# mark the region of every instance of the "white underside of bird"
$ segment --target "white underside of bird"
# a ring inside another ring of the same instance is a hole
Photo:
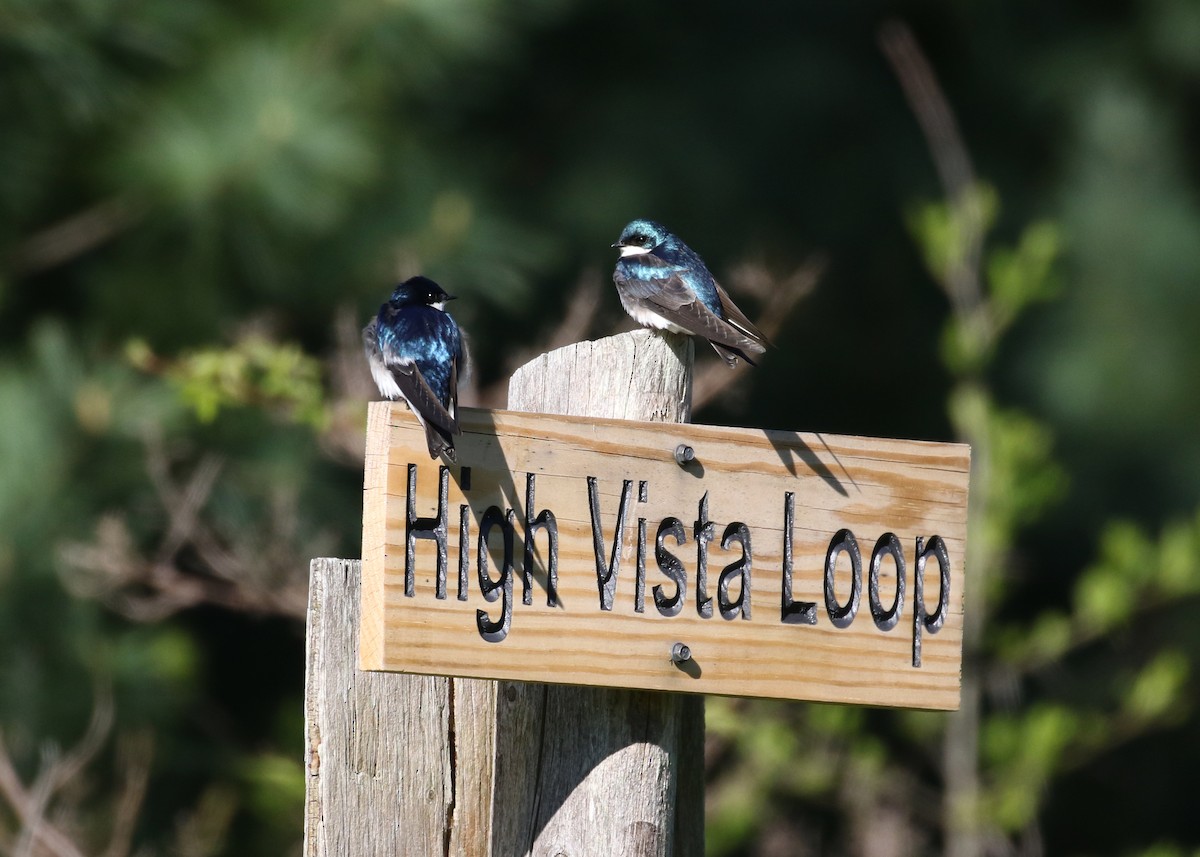
[[[379,360],[371,359],[369,363],[371,373],[382,395],[391,400],[403,400],[417,419],[423,429],[428,427],[427,421],[399,387],[391,370]],[[412,366],[412,361],[402,360],[396,362],[405,366]]]
[[[452,444],[438,440],[440,435],[444,435],[444,430],[435,426],[431,427],[430,422],[399,385],[393,371],[399,371],[405,375],[415,375],[421,387],[427,392],[431,392],[423,380],[413,361],[406,359],[399,359],[390,364],[386,364],[373,354],[368,356],[368,364],[373,378],[382,395],[389,400],[402,400],[426,433],[432,456],[436,458],[439,453],[444,453],[451,461],[455,460],[455,452]],[[458,435],[457,424],[457,400],[452,398],[447,407],[447,412],[455,423],[454,433]]]
[[[620,295],[622,303],[628,314],[641,325],[680,334],[689,333],[686,329],[666,319],[654,311],[644,307],[626,303],[623,295]],[[633,245],[626,245],[618,248],[621,257],[644,255],[650,252],[650,248]]]
[[[628,313],[635,321],[644,326],[682,334],[689,333],[686,329],[666,319],[654,311],[642,306],[631,306],[622,299],[622,303]]]
[[[369,363],[371,374],[381,394],[391,400],[403,398],[403,394],[396,382],[390,369],[380,361],[376,359],[370,359]]]

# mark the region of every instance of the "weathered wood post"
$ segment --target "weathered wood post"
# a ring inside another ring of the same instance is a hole
[[[361,561],[315,558],[310,567],[305,704],[306,806],[304,828],[304,854],[308,857],[387,855],[433,856],[470,851],[446,851],[446,826],[453,818],[455,787],[453,767],[453,697],[449,678],[358,671],[357,649],[360,605]]]
[[[497,744],[497,795],[514,805],[498,807],[494,816],[515,827],[503,837],[505,842],[534,843],[534,855],[701,855],[703,851],[703,697],[674,693],[551,685],[503,683],[497,734],[506,738]],[[583,342],[542,355],[515,372],[509,387],[509,409],[564,415],[679,423],[690,421],[694,350],[691,338],[642,330],[593,342]]]
[[[376,855],[647,855],[700,855],[703,851],[703,697],[691,695],[516,683],[357,671],[360,563],[325,558],[312,563],[308,630],[305,854],[309,857],[372,857]],[[594,342],[579,343],[537,358],[515,374],[510,387],[510,409],[568,415],[679,422],[689,419],[693,349],[690,339],[638,331]],[[383,450],[368,448],[368,473]],[[364,503],[380,502],[367,486]],[[382,419],[386,411],[374,407],[371,419]]]

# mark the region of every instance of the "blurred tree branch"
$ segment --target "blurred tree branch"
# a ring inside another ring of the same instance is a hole
[[[219,853],[224,844],[238,806],[238,800],[228,787],[214,785],[205,790],[194,809],[185,815],[178,825],[175,837],[174,850],[175,857],[210,857]]]
[[[95,539],[88,543],[69,542],[61,550],[66,585],[76,595],[99,600],[126,617],[139,622],[156,622],[178,611],[203,603],[234,610],[304,618],[307,598],[306,580],[295,571],[303,565],[286,547],[298,528],[288,498],[279,495],[273,505],[269,531],[224,536],[200,514],[212,495],[223,461],[213,454],[204,455],[182,485],[172,476],[169,458],[161,438],[152,431],[145,438],[146,467],[157,498],[168,520],[152,557],[147,557],[137,548],[124,516],[112,512],[97,522]],[[185,568],[180,561],[185,554],[190,560]]]
[[[966,564],[970,594],[969,611],[964,622],[961,710],[949,716],[944,742],[943,770],[945,854],[949,857],[980,857],[984,851],[979,805],[980,791],[978,764],[982,708],[981,703],[980,652],[988,609],[986,597],[991,566],[996,558],[986,549],[979,523],[988,516],[986,487],[992,478],[989,439],[983,422],[964,428],[961,439],[972,447],[972,492]],[[950,299],[954,315],[963,323],[985,305],[980,270],[985,223],[973,167],[953,113],[931,67],[908,25],[893,19],[878,32],[880,45],[922,130],[955,222],[959,225],[956,248],[941,271],[932,271]]]
[[[519,349],[509,355],[506,363],[509,375],[538,355],[578,342],[586,338],[591,330],[596,316],[601,307],[604,285],[602,276],[594,267],[582,273],[572,291],[560,321],[539,346]],[[480,399],[489,403],[486,407],[504,407],[507,395],[508,377],[502,377],[487,389]]]
[[[977,179],[968,150],[963,142],[957,120],[932,68],[907,23],[892,19],[879,29],[879,43],[901,86],[909,105],[923,132],[946,198],[956,211],[962,225],[960,252],[952,265],[948,266],[942,283],[958,315],[969,315],[984,303],[980,269],[984,234],[986,229],[984,213],[976,193]]]
[[[10,843],[0,838],[0,853],[14,857],[85,857],[90,853],[102,857],[128,857],[132,852],[133,833],[141,813],[148,786],[154,747],[153,737],[147,730],[118,735],[116,765],[118,785],[111,799],[107,846],[91,850],[78,843],[84,832],[84,800],[90,792],[79,787],[112,733],[115,713],[111,690],[98,682],[89,722],[84,733],[76,744],[64,753],[53,743],[42,747],[40,770],[30,785],[23,784],[1,730],[0,735],[0,800],[10,808],[18,824],[18,836]]]
[[[0,732],[0,794],[15,814],[20,826],[19,838],[8,853],[16,857],[28,857],[39,852],[61,857],[85,857],[72,841],[45,818],[46,809],[52,798],[56,769],[53,752],[43,752],[43,769],[30,789],[23,785],[14,767],[7,748]]]
[[[127,735],[121,735],[118,741],[117,758],[120,780],[119,792],[113,802],[111,835],[108,846],[99,857],[127,857],[131,854],[134,831],[142,810],[149,783],[155,743],[153,734],[148,731],[140,731]]]
[[[783,277],[775,276],[764,264],[745,260],[733,268],[728,277],[734,292],[752,295],[759,303],[760,309],[754,322],[769,340],[775,340],[798,305],[814,291],[828,263],[822,254],[813,254],[797,268]],[[736,387],[741,376],[752,368],[742,360],[732,371],[720,361],[707,361],[698,367],[693,387],[693,409],[700,409]]]
[[[0,731],[0,795],[13,812],[20,826],[20,834],[10,853],[15,857],[34,857],[41,854],[49,854],[55,857],[84,857],[84,853],[63,830],[48,818],[51,805],[60,792],[79,778],[100,752],[112,729],[114,713],[111,691],[98,685],[88,726],[79,741],[65,754],[52,744],[44,746],[41,753],[41,769],[31,785],[24,785],[18,774],[7,746]],[[132,810],[135,816],[140,806],[141,798],[135,787],[131,795],[125,794],[118,797],[118,804],[129,803],[124,812]],[[129,851],[110,851],[104,857],[124,857]],[[69,819],[73,816],[75,807],[68,807],[68,812],[59,814]],[[136,796],[136,805],[130,798]]]
[[[138,223],[146,215],[146,207],[125,196],[116,196],[94,204],[68,217],[29,236],[16,250],[11,261],[12,272],[19,277],[38,273],[63,264],[107,242]]]

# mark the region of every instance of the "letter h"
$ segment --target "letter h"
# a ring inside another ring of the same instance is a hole
[[[405,560],[405,595],[412,598],[415,593],[415,540],[419,538],[435,540],[437,547],[436,597],[443,600],[446,596],[448,487],[449,475],[448,467],[439,466],[439,490],[438,513],[436,518],[418,517],[416,513],[416,465],[409,462],[407,473],[406,549]]]

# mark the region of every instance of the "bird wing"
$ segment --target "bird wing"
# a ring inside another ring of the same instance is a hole
[[[452,362],[449,384],[448,406],[447,411],[452,421],[452,434],[460,434],[458,403],[458,385],[460,374],[460,367],[465,370],[465,352],[461,352]]]
[[[619,268],[613,273],[618,285],[639,302],[648,306],[668,321],[696,335],[702,336],[712,342],[760,354],[765,351],[765,339],[735,306],[718,284],[717,291],[724,310],[732,307],[736,315],[731,315],[738,323],[727,322],[708,309],[687,286],[680,272],[670,270],[673,266],[650,254],[637,257],[640,264],[652,264],[660,270],[656,276],[645,278],[629,278]]]
[[[722,286],[714,280],[714,284],[727,322],[757,343],[765,347],[770,344],[765,336],[745,315],[734,303]]]
[[[391,372],[401,393],[411,406],[425,422],[450,435],[460,433],[457,415],[457,362],[452,370],[449,401],[453,413],[441,403],[414,363],[406,358],[392,359],[385,351],[385,365]]]

